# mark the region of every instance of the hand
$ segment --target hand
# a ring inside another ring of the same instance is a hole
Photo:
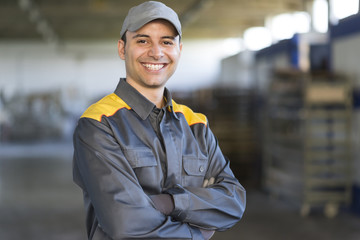
[[[203,187],[205,188],[210,186],[210,185],[214,184],[215,180],[215,179],[216,178],[212,177],[209,179],[205,179],[202,186]]]
[[[205,240],[207,240],[211,238],[215,232],[216,231],[210,230],[200,229],[201,232]]]
[[[165,215],[169,215],[174,209],[174,203],[172,198],[171,195],[167,194],[160,194],[156,195],[151,195],[150,197],[154,203],[156,209]]]

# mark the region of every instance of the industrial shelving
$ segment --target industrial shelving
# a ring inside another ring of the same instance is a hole
[[[263,185],[270,194],[291,200],[299,205],[301,215],[307,216],[313,207],[323,207],[325,215],[329,217],[335,217],[341,205],[350,203],[351,197],[351,119],[352,108],[351,81],[346,77],[328,73],[314,74],[308,74],[290,71],[282,71],[274,74],[266,99],[264,146],[264,180]]]

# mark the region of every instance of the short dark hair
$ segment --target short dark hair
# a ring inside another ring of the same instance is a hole
[[[124,46],[126,43],[126,32],[128,31],[126,31],[121,38],[121,40],[125,41],[124,42]]]

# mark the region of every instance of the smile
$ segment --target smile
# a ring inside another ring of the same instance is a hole
[[[142,64],[143,66],[152,71],[157,71],[161,69],[166,65],[164,64]]]

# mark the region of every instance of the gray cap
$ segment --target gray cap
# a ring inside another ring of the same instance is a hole
[[[164,4],[160,2],[152,1],[148,1],[141,4],[130,9],[124,21],[122,28],[120,32],[120,37],[123,37],[124,33],[128,30],[133,32],[136,31],[146,24],[153,20],[158,19],[164,19],[172,23],[175,28],[180,36],[182,35],[181,28],[181,24],[178,17],[177,13],[173,10]]]

